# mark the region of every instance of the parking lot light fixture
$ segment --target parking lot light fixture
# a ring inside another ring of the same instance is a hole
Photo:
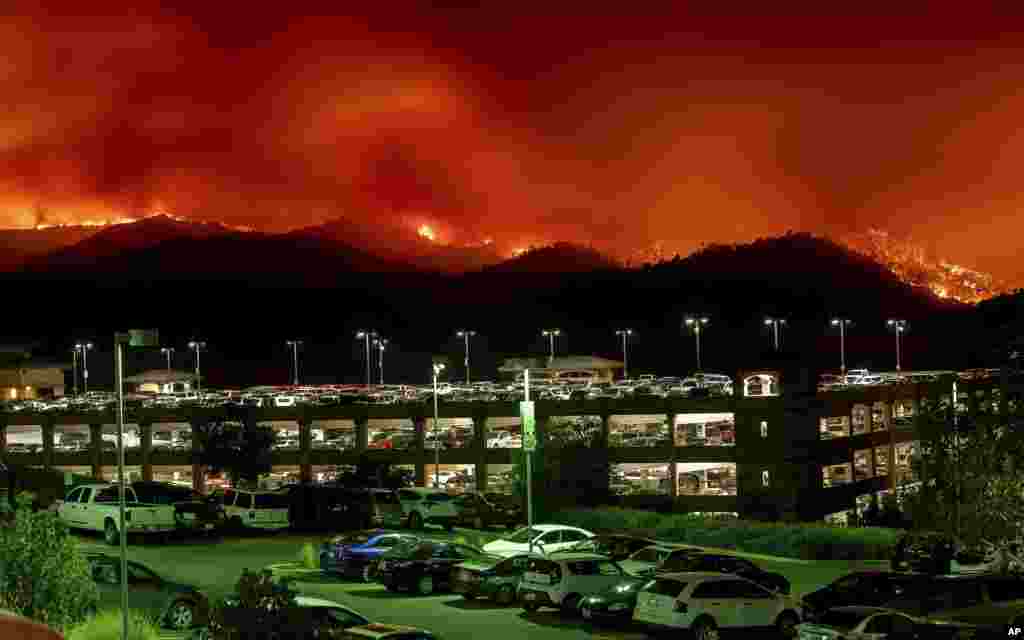
[[[289,340],[285,342],[292,349],[293,361],[293,386],[299,386],[298,360],[297,354],[298,350],[298,347],[303,344],[303,340]]]
[[[166,369],[169,374],[171,370],[171,360],[174,349],[173,347],[163,347],[159,350],[166,356]]]
[[[201,379],[200,356],[200,352],[206,349],[206,343],[202,341],[189,341],[188,346],[195,354],[195,365],[196,387],[197,392],[201,391]]]
[[[439,420],[438,387],[438,376],[445,368],[444,363],[434,363],[433,368],[433,391],[434,409],[433,434],[435,458],[435,488],[440,488],[439,475],[439,432],[438,434]]]
[[[694,333],[695,337],[696,351],[696,366],[697,372],[701,372],[701,357],[700,336],[710,322],[709,318],[705,316],[686,316],[684,319],[684,326]]]
[[[846,328],[853,324],[849,318],[832,318],[830,325],[839,327],[840,333],[841,361],[841,373],[844,377],[846,373],[845,346],[845,338]]]
[[[780,318],[766,317],[764,323],[765,325],[772,328],[773,336],[773,344],[775,352],[779,351],[780,345],[780,327],[785,327],[787,323],[786,319]]]
[[[356,339],[360,340],[364,340],[365,344],[366,372],[366,386],[369,388],[372,384],[372,370],[371,347],[371,341],[378,336],[377,332],[373,330],[361,330],[356,333]]]
[[[623,378],[628,380],[628,339],[634,334],[633,330],[629,328],[616,330],[615,334],[621,338],[622,342],[623,364],[624,364],[623,371]]]
[[[465,355],[464,359],[465,377],[466,384],[470,384],[470,338],[476,335],[476,331],[472,330],[459,330],[456,334],[458,338],[463,338],[465,347],[464,351]]]
[[[552,366],[554,358],[555,342],[555,338],[561,335],[562,331],[558,328],[554,328],[550,329],[542,330],[542,336],[549,338],[549,343],[550,347],[549,352],[549,367]]]
[[[908,325],[907,320],[897,319],[889,319],[887,322],[887,327],[895,333],[896,341],[896,371],[898,375],[901,371],[901,340],[902,334],[906,332]]]
[[[378,338],[373,341],[373,345],[378,349],[378,364],[380,385],[384,385],[384,352],[389,341],[385,338]]]
[[[83,376],[83,389],[86,394],[88,393],[88,373],[87,356],[88,352],[94,348],[94,343],[86,341],[88,342],[77,342],[74,347],[77,352],[81,354],[82,358]]]

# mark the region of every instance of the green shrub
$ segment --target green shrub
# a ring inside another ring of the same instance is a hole
[[[216,602],[211,609],[209,629],[213,640],[230,640],[237,637],[240,632],[246,633],[277,628],[284,610],[296,607],[295,597],[296,593],[284,579],[275,584],[271,570],[264,570],[259,573],[252,573],[245,569],[236,585],[237,600]]]
[[[813,560],[887,560],[901,531],[877,527],[861,528],[843,528],[814,523],[793,524],[749,521],[698,516],[687,514],[660,514],[655,512],[614,508],[565,510],[553,514],[551,521],[580,527],[597,532],[608,531],[628,531],[651,536],[664,541],[735,550],[784,557]]]
[[[319,557],[316,549],[313,543],[309,542],[303,543],[302,552],[302,564],[305,569],[319,569]]]
[[[103,611],[83,622],[76,625],[65,631],[65,640],[120,640],[122,636],[122,613],[120,609]],[[156,640],[160,638],[161,631],[154,621],[136,611],[129,611],[129,640]]]
[[[95,610],[99,600],[97,588],[92,579],[88,563],[66,526],[52,513],[43,511],[35,513],[20,507],[14,515],[13,525],[0,531],[0,592],[3,596],[3,606],[19,614],[39,621],[56,628],[65,628],[85,620],[90,612]]]

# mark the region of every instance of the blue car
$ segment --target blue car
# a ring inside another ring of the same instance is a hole
[[[400,545],[419,543],[419,537],[411,535],[378,529],[377,530],[359,531],[338,536],[322,544],[320,552],[320,568],[323,573],[360,578],[364,583],[373,580],[379,555]]]

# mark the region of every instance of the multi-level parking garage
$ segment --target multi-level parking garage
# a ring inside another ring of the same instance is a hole
[[[1021,413],[1021,383],[1005,376],[939,375],[887,385],[853,385],[799,394],[775,381],[779,395],[727,395],[695,397],[640,395],[536,401],[537,428],[546,456],[559,457],[560,443],[581,437],[613,465],[608,485],[628,504],[641,507],[813,520],[844,516],[873,494],[896,491],[916,481],[910,460],[917,446],[915,419],[949,406],[957,383],[956,410],[969,414],[981,412],[1016,417]],[[243,418],[273,427],[284,444],[273,451],[275,474],[313,483],[366,459],[407,467],[420,486],[434,481],[436,458],[449,485],[486,491],[509,491],[521,441],[517,402],[449,400],[439,402],[439,420],[435,430],[432,402],[333,405],[303,404],[287,407],[138,406],[129,413],[126,465],[142,478],[190,482],[199,489],[213,481],[185,446],[193,427],[208,421]],[[20,411],[0,414],[5,454],[10,462],[113,479],[116,469],[114,414],[108,411]],[[28,436],[39,441],[36,452],[16,442]]]

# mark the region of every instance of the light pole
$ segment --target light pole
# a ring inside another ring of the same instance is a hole
[[[695,336],[697,373],[701,371],[701,361],[700,338],[702,331],[709,323],[709,319],[705,316],[688,316],[684,318],[684,325],[691,329]]]
[[[165,354],[166,358],[166,367],[169,374],[171,370],[171,358],[175,348],[169,347],[164,347],[160,349],[161,353]]]
[[[780,327],[786,326],[787,322],[785,319],[766,317],[764,323],[767,326],[772,327],[773,333],[773,344],[775,352],[779,351],[780,345]]]
[[[298,362],[298,358],[297,354],[299,346],[303,345],[303,341],[299,340],[289,340],[285,342],[292,349],[293,361],[293,386],[298,386],[299,382]]]
[[[439,488],[439,440],[438,427],[439,419],[438,396],[438,374],[445,369],[444,363],[434,363],[433,368],[433,387],[434,415],[433,428],[435,460],[435,488]]]
[[[93,342],[80,342],[75,344],[75,349],[82,355],[83,369],[83,388],[85,393],[88,394],[88,376],[87,353],[94,348]]]
[[[366,372],[366,385],[367,387],[371,386],[372,382],[371,376],[372,372],[371,347],[371,340],[377,337],[377,332],[372,330],[361,330],[356,333],[356,339],[363,340],[365,341]]]
[[[201,380],[200,357],[200,351],[206,349],[206,343],[202,341],[190,341],[187,346],[195,352],[195,365],[196,387],[197,392],[201,390]]]
[[[380,384],[384,385],[384,354],[386,346],[389,341],[385,338],[374,339],[373,343],[378,349],[378,363]]]
[[[901,319],[889,319],[887,322],[887,326],[895,333],[896,341],[896,371],[898,375],[901,371],[901,336],[907,329],[908,325],[906,321]]]
[[[456,336],[464,339],[465,351],[464,365],[465,369],[465,376],[466,384],[470,384],[470,338],[476,335],[476,331],[472,330],[458,330]]]
[[[73,395],[76,396],[78,395],[78,371],[77,358],[79,350],[78,350],[77,345],[72,348],[73,358]]]
[[[627,328],[625,329],[616,330],[615,333],[617,336],[621,337],[622,341],[623,363],[624,363],[623,374],[624,379],[628,379],[628,339],[633,333],[632,329]]]
[[[549,338],[549,343],[550,347],[549,354],[549,367],[553,364],[555,344],[555,337],[561,335],[561,330],[557,328],[547,329],[542,331],[542,336]]]
[[[845,350],[845,336],[846,328],[852,324],[851,320],[844,318],[833,318],[830,324],[833,326],[838,326],[840,330],[841,346],[841,374],[845,376],[846,371]]]

